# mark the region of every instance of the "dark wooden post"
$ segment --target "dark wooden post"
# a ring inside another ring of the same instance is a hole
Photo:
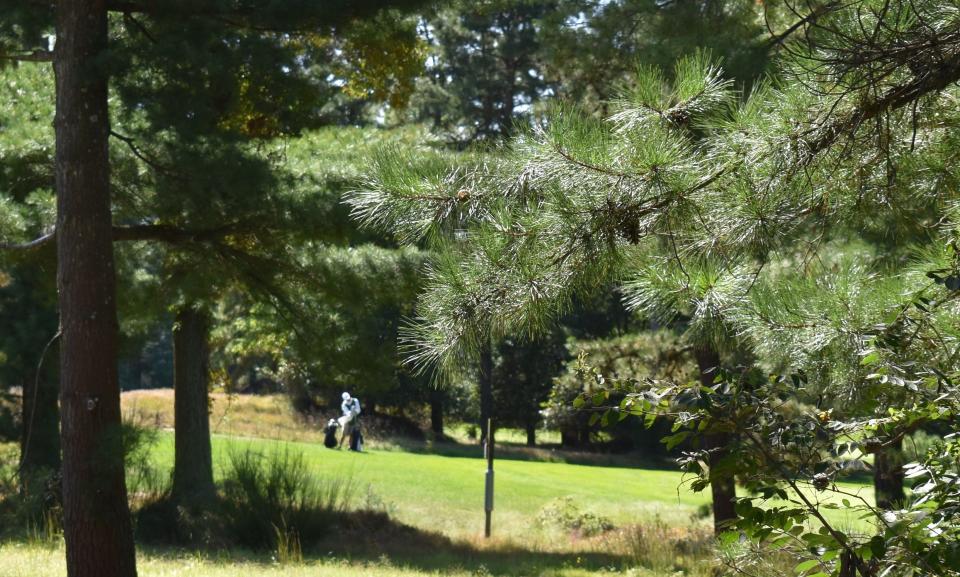
[[[487,461],[487,468],[485,480],[485,538],[491,537],[492,523],[492,513],[494,506],[494,439],[493,434],[492,419],[488,419],[486,424],[485,449],[485,457]]]
[[[492,419],[493,407],[493,356],[492,345],[488,336],[482,346],[480,352],[479,380],[480,398],[480,422],[481,436],[480,440],[483,444],[486,439],[488,422]]]

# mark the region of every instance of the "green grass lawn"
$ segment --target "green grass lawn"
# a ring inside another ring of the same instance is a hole
[[[341,541],[303,543],[305,558],[303,564],[279,565],[269,552],[209,551],[139,548],[141,577],[231,577],[372,576],[425,577],[431,575],[471,576],[588,577],[617,574],[641,577],[702,576],[710,574],[709,547],[710,521],[697,514],[708,502],[708,494],[690,492],[680,471],[637,468],[639,456],[609,458],[574,454],[543,448],[531,450],[504,442],[496,462],[496,496],[492,540],[483,539],[483,494],[485,463],[478,446],[465,443],[374,443],[362,454],[326,449],[312,431],[300,430],[287,441],[263,439],[245,435],[252,425],[244,424],[245,430],[213,435],[215,474],[221,478],[232,451],[299,451],[312,471],[321,477],[348,481],[352,488],[352,507],[377,509],[389,513],[391,528],[354,547]],[[59,577],[65,574],[62,543],[56,540],[27,543],[0,543],[0,577]],[[582,510],[609,518],[617,529],[591,538],[537,524],[537,516],[547,504],[569,496]],[[161,478],[168,476],[173,462],[173,434],[162,427],[150,452],[150,463]],[[256,410],[264,420],[282,420],[283,408],[260,400]],[[830,510],[826,514],[846,527],[857,526],[844,510]],[[672,545],[680,541],[700,543],[696,552],[677,553]],[[232,414],[236,421],[246,421],[252,405]],[[850,484],[845,489],[870,494],[869,487]],[[517,443],[524,439],[506,434],[500,437]],[[466,442],[465,434],[458,430],[453,437]],[[165,409],[157,408],[158,424]]]
[[[215,471],[219,474],[230,451],[240,451],[249,448],[266,451],[287,447],[302,452],[311,467],[321,475],[351,479],[359,505],[367,498],[384,502],[395,519],[422,529],[439,531],[450,537],[471,538],[483,533],[483,497],[485,462],[478,453],[476,457],[460,457],[373,448],[362,453],[328,449],[319,444],[231,438],[214,435]],[[495,465],[496,487],[494,529],[497,536],[526,538],[534,528],[534,517],[547,503],[559,497],[571,496],[587,510],[610,518],[617,524],[642,523],[659,516],[671,524],[688,524],[699,506],[707,502],[707,495],[693,493],[681,487],[682,477],[680,472],[506,459],[499,459]],[[165,470],[173,464],[173,443],[171,434],[162,434],[154,453],[157,465]]]
[[[142,577],[431,577],[484,577],[504,574],[494,565],[451,564],[440,569],[427,569],[413,565],[397,563],[386,557],[370,560],[343,559],[334,557],[311,559],[297,565],[282,565],[267,559],[246,556],[148,551],[139,550],[138,555],[138,574]],[[32,544],[0,544],[0,570],[4,577],[61,577],[66,574],[62,546],[51,546]],[[578,561],[574,558],[564,565],[537,569],[511,574],[541,577],[590,577],[616,575],[626,575],[632,577],[679,577],[690,573],[652,570],[641,566],[620,571],[607,568],[597,570],[578,566]]]
[[[287,449],[301,451],[310,467],[322,477],[348,479],[353,487],[353,506],[386,509],[394,521],[415,528],[396,548],[361,547],[353,551],[327,551],[304,542],[306,557],[304,565],[278,566],[269,555],[237,552],[203,553],[145,548],[140,549],[140,574],[146,576],[186,576],[211,577],[243,574],[258,577],[286,575],[423,577],[429,575],[475,576],[496,575],[556,577],[583,577],[602,574],[673,575],[673,569],[696,562],[690,558],[658,560],[663,567],[644,567],[631,551],[629,526],[660,521],[664,531],[694,531],[701,538],[708,533],[709,521],[692,519],[698,507],[706,501],[704,496],[677,489],[682,479],[678,472],[508,459],[497,460],[494,539],[483,540],[483,488],[485,463],[476,450],[461,447],[450,455],[406,451],[395,447],[374,448],[360,454],[329,449],[314,443],[290,442],[215,435],[213,441],[216,474],[220,476],[231,451],[273,451]],[[583,538],[537,525],[536,516],[548,502],[570,495],[585,510],[608,517],[621,529],[595,538]],[[64,575],[62,544],[38,543],[0,543],[0,575],[15,577]],[[173,434],[162,431],[151,453],[152,463],[163,474],[173,462]]]

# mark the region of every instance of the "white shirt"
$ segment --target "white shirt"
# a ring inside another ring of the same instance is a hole
[[[341,405],[341,409],[344,416],[355,416],[359,414],[361,410],[360,404],[358,398],[349,398],[351,399],[344,400]]]

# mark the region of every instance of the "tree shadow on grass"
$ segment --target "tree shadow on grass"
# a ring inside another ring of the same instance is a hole
[[[534,447],[513,443],[496,443],[496,459],[542,462],[549,462],[590,466],[631,468],[653,470],[678,470],[675,462],[672,458],[646,456],[637,452],[627,453],[617,453],[582,451],[563,449],[558,445],[539,445]],[[483,448],[478,444],[464,444],[453,440],[431,441],[423,441],[400,438],[391,441],[391,445],[405,452],[462,458],[483,458]]]
[[[473,572],[485,570],[492,575],[527,575],[549,569],[574,568],[593,570],[625,567],[630,562],[626,556],[596,551],[575,552],[555,552],[530,550],[512,542],[492,541],[490,545],[454,540],[438,532],[428,531],[397,522],[384,513],[367,511],[353,511],[341,515],[337,523],[337,530],[324,539],[314,544],[302,543],[308,560],[313,554],[318,558],[332,555],[354,561],[380,563],[387,561],[392,565],[439,572],[458,570]]]
[[[623,555],[593,551],[554,552],[530,550],[516,543],[493,540],[490,544],[454,540],[438,532],[427,531],[392,520],[386,513],[375,511],[352,511],[333,514],[329,519],[330,531],[318,540],[301,543],[305,563],[328,561],[353,565],[396,567],[442,574],[457,572],[508,577],[536,574],[546,571],[573,568],[589,571],[622,570],[631,564],[631,559]],[[274,552],[268,549],[256,551],[237,547],[224,543],[193,547],[156,543],[139,545],[148,556],[175,559],[185,555],[194,556],[199,549],[219,563],[235,563],[275,565]]]

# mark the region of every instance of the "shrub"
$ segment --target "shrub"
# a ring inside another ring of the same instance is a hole
[[[142,502],[156,500],[167,494],[170,488],[170,480],[160,473],[151,460],[151,452],[158,440],[158,433],[155,428],[142,425],[140,421],[126,420],[122,424],[121,435],[124,454],[124,462],[128,492],[132,498]]]
[[[655,516],[652,522],[628,527],[621,531],[620,536],[623,541],[627,553],[636,564],[647,567],[657,572],[669,573],[689,570],[692,565],[708,557],[712,552],[713,537],[710,529],[702,526],[672,527],[666,524],[659,516]]]
[[[552,527],[574,532],[581,537],[591,537],[614,529],[613,523],[608,519],[590,512],[582,511],[571,496],[567,496],[550,501],[538,514],[536,521],[541,527]]]
[[[716,577],[729,575],[714,563],[712,558],[715,550],[715,541],[712,530],[712,524],[700,523],[684,523],[680,525],[669,525],[655,512],[651,519],[639,524],[632,524],[605,534],[597,542],[599,549],[617,557],[623,558],[631,568],[624,573],[630,576],[666,575],[692,577]],[[750,575],[772,575],[769,573],[757,572]]]
[[[15,444],[11,444],[0,443],[0,495],[9,495],[15,493],[17,489],[17,470],[19,454],[18,448]]]
[[[335,479],[319,479],[309,471],[301,453],[286,449],[265,453],[249,449],[230,453],[223,483],[224,501],[224,513],[230,533],[238,544],[259,549],[279,547],[278,536],[282,532],[286,540],[290,534],[296,536],[297,544],[316,540],[326,534],[336,522],[337,515],[347,510],[352,498],[353,486],[351,480]]]
[[[274,556],[274,560],[281,565],[303,563],[303,555],[299,536],[296,530],[288,528],[285,523],[282,527],[274,526],[276,544]]]
[[[19,417],[19,399],[13,395],[0,390],[0,442],[17,440],[20,434]]]
[[[16,532],[34,542],[47,542],[57,539],[61,532],[62,522],[62,511],[60,505],[60,477],[58,472],[47,468],[32,469],[25,480],[19,471],[19,448],[16,444],[0,445],[0,534]],[[21,482],[25,482],[29,490],[24,490]]]

